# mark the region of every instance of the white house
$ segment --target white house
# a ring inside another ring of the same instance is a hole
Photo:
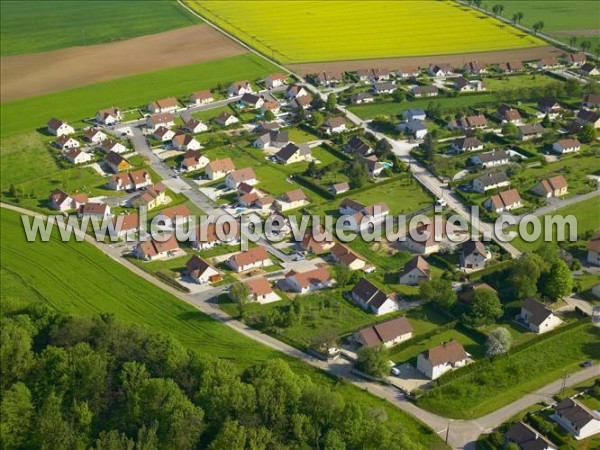
[[[175,132],[163,126],[159,126],[153,133],[153,138],[162,142],[164,142],[171,141],[175,135]]]
[[[196,134],[208,131],[208,126],[199,120],[195,119],[196,118],[191,118],[185,122],[184,125],[185,130],[189,132],[189,133]]]
[[[303,272],[299,272],[292,270],[285,275],[286,283],[292,291],[302,294],[326,288],[333,285],[334,281],[331,277],[328,269],[324,267]]]
[[[422,121],[426,119],[426,112],[422,109],[409,109],[404,111],[402,115],[404,120],[407,121],[418,120]]]
[[[507,187],[511,184],[508,178],[505,173],[501,172],[495,173],[490,173],[483,176],[479,178],[473,180],[472,185],[473,191],[480,193],[484,193],[489,190]]]
[[[171,112],[176,110],[179,106],[177,99],[173,97],[157,100],[147,105],[147,109],[151,114],[155,114]]]
[[[600,233],[596,233],[587,245],[588,254],[587,255],[587,262],[594,265],[600,266]]]
[[[283,194],[275,200],[275,207],[278,211],[282,212],[302,207],[308,204],[309,200],[308,198],[301,189],[294,189],[296,190],[289,191]]]
[[[259,246],[233,255],[227,260],[227,264],[236,272],[243,272],[248,270],[266,267],[272,265],[272,262],[268,253],[264,247]]]
[[[580,142],[576,139],[563,139],[553,143],[553,150],[555,153],[562,154],[580,151],[581,146]]]
[[[560,197],[568,193],[568,183],[563,175],[557,175],[548,179],[542,180],[538,183],[532,188],[532,192],[544,198]]]
[[[65,135],[73,134],[75,132],[74,128],[69,125],[65,122],[55,118],[53,118],[48,121],[47,126],[47,131],[51,134],[59,137]]]
[[[54,143],[54,145],[58,148],[62,150],[68,149],[79,148],[80,146],[80,142],[75,139],[67,135],[61,135]]]
[[[413,337],[413,329],[408,320],[404,317],[399,317],[368,327],[364,328],[354,333],[354,340],[363,346],[373,348],[382,345],[388,348]]]
[[[400,126],[404,126],[405,131],[412,135],[417,139],[423,139],[428,133],[427,127],[423,121],[417,120],[411,120],[403,124],[400,124]]]
[[[330,119],[325,122],[321,127],[322,130],[329,134],[337,133],[341,133],[347,130],[346,123],[343,117],[338,116]]]
[[[177,133],[172,139],[172,144],[175,149],[182,151],[194,150],[198,150],[202,147],[199,141],[198,141],[191,135],[183,133]]]
[[[460,138],[453,140],[452,145],[453,150],[458,153],[462,153],[466,152],[482,150],[484,145],[477,137],[471,136]]]
[[[480,241],[468,240],[462,246],[460,257],[460,267],[466,271],[473,271],[483,269],[486,263],[491,257],[491,253],[487,251],[484,245]]]
[[[448,64],[437,64],[433,65],[433,64],[429,66],[428,71],[429,74],[434,77],[444,77],[454,72],[454,69]]]
[[[251,83],[246,80],[242,80],[244,81],[239,81],[232,83],[228,89],[228,96],[230,97],[239,96],[243,95],[247,93],[252,93],[253,89]]]
[[[63,212],[70,210],[78,209],[89,201],[87,195],[82,193],[70,195],[63,191],[56,188],[51,194],[49,200],[49,207],[52,209]]]
[[[557,446],[553,444],[550,440],[535,429],[529,425],[523,422],[517,422],[511,426],[505,435],[508,441],[517,445],[520,450],[557,450]]]
[[[475,155],[470,158],[472,164],[479,166],[486,169],[488,168],[495,167],[508,164],[510,162],[510,158],[508,154],[505,150],[495,150],[497,151],[488,152]]]
[[[239,123],[239,119],[235,116],[225,111],[221,113],[214,119],[216,123],[220,125],[225,127],[233,125],[237,123]]]
[[[469,356],[460,343],[453,340],[437,346],[419,354],[417,361],[417,369],[429,379],[434,380],[438,378],[448,371],[467,365],[469,361]]]
[[[244,104],[247,107],[254,109],[260,108],[264,103],[264,99],[261,97],[250,93],[246,93],[241,96],[240,102]]]
[[[203,284],[220,281],[222,278],[219,272],[215,269],[203,259],[196,255],[194,255],[186,262],[186,271],[189,277],[195,282],[199,284]]]
[[[345,266],[351,270],[361,270],[366,271],[368,268],[365,260],[360,257],[346,246],[340,243],[336,243],[331,249],[331,257],[334,262],[341,264]],[[369,266],[369,268],[374,268],[374,266]]]
[[[235,170],[235,166],[233,162],[230,158],[223,158],[225,159],[216,160],[208,163],[205,169],[205,173],[208,179],[212,180],[216,180],[224,177],[231,172]]]
[[[92,160],[92,156],[90,154],[83,151],[77,148],[72,148],[74,149],[70,149],[63,153],[63,157],[68,161],[73,164],[84,164],[89,162]]]
[[[179,244],[174,234],[172,235],[164,241],[160,241],[152,239],[145,241],[139,242],[132,252],[135,257],[146,261],[150,261],[171,256],[180,250]]]
[[[113,125],[121,121],[122,118],[121,109],[114,107],[109,108],[97,111],[95,118],[97,123],[101,123],[105,125]]]
[[[118,173],[110,177],[107,184],[107,188],[110,189],[119,191],[124,190],[136,190],[153,185],[152,184],[152,180],[150,174],[146,171],[142,169],[131,172],[123,173]]]
[[[277,161],[278,162],[285,165],[309,160],[311,159],[311,150],[308,144],[299,144],[289,143],[278,152],[274,156]]]
[[[265,81],[265,85],[267,89],[271,89],[283,86],[286,84],[286,77],[284,74],[280,73],[274,73],[266,77]]]
[[[289,100],[293,100],[303,96],[309,96],[309,92],[302,86],[296,85],[292,85],[290,86],[289,86],[284,95],[285,98]]]
[[[98,144],[102,142],[106,139],[107,139],[107,135],[102,131],[96,128],[90,128],[84,132],[84,139],[88,142],[92,143],[93,144]]]
[[[202,90],[204,91],[199,91],[192,93],[189,99],[189,103],[192,105],[205,105],[210,103],[214,101],[213,94],[207,90]]]
[[[122,144],[116,141],[111,139],[108,139],[104,141],[100,147],[101,151],[108,154],[108,153],[113,152],[119,154],[126,152],[129,149]]]
[[[261,304],[265,304],[280,300],[280,296],[273,290],[270,281],[263,277],[256,278],[245,281],[245,284],[249,287],[250,293],[249,297],[251,301],[257,302]]]
[[[78,215],[81,218],[88,217],[93,218],[97,218],[101,220],[106,219],[111,217],[112,215],[111,209],[109,205],[99,202],[88,202],[79,206]]]
[[[581,440],[600,433],[600,413],[597,411],[593,411],[575,399],[567,398],[556,405],[553,419],[574,436],[576,440]]]
[[[551,309],[542,303],[532,298],[527,298],[523,303],[519,316],[520,321],[524,323],[532,332],[540,334],[554,329],[562,323],[561,319],[554,315]]]
[[[382,291],[365,278],[362,278],[353,288],[350,294],[353,301],[364,310],[374,313],[377,316],[397,311],[399,307],[397,302]]]
[[[253,147],[261,149],[265,149],[270,147],[281,148],[289,144],[290,144],[288,132],[278,131],[270,131],[263,134],[256,139],[253,143]]]
[[[175,118],[173,114],[169,113],[163,113],[159,114],[154,114],[147,118],[146,123],[146,127],[152,130],[156,130],[158,127],[162,127],[169,128],[173,126]]]
[[[458,230],[448,223],[442,220],[438,220],[422,225],[410,230],[406,240],[405,245],[410,252],[425,255],[431,254],[440,251],[442,245],[446,239],[457,240],[458,236]]]
[[[226,186],[230,189],[236,189],[241,183],[245,183],[252,186],[258,183],[255,173],[251,167],[247,167],[229,172],[226,176],[225,182]]]
[[[500,213],[502,212],[520,208],[522,204],[521,198],[519,192],[515,189],[510,189],[491,196],[491,197],[484,202],[484,206],[494,213]]]
[[[209,158],[204,155],[196,150],[187,150],[184,154],[181,164],[182,169],[189,171],[193,171],[198,170],[203,168],[210,162]]]
[[[401,284],[414,286],[418,285],[422,282],[428,280],[430,276],[430,267],[426,260],[422,256],[418,255],[411,259],[408,263],[406,263],[399,277],[399,283]]]

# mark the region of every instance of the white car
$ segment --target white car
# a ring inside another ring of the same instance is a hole
[[[447,206],[447,202],[442,198],[438,198],[436,202],[436,204],[440,206],[445,207]]]

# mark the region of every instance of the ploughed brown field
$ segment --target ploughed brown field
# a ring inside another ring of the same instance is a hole
[[[1,89],[2,102],[58,91],[103,81],[141,73],[229,57],[245,53],[245,49],[208,25],[196,25],[157,34],[139,37],[119,42],[83,47],[76,47],[41,53],[11,56],[0,59],[2,84]]]
[[[535,60],[552,56],[560,56],[563,52],[552,46],[544,46],[523,49],[447,55],[393,58],[323,62],[288,65],[289,69],[301,75],[317,73],[323,71],[350,71],[359,69],[382,68],[393,70],[406,67],[427,67],[431,64],[450,64],[456,67],[461,67],[469,61],[478,61],[485,64],[515,61],[526,61]]]

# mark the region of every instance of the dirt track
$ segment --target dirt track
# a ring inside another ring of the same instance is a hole
[[[525,49],[502,51],[448,55],[413,57],[364,60],[311,63],[289,65],[290,69],[303,75],[325,71],[349,71],[358,69],[383,68],[393,70],[405,67],[426,67],[431,63],[437,64],[446,63],[461,67],[467,62],[476,60],[485,63],[497,63],[511,61],[523,61],[539,59],[544,57],[561,55],[561,51],[551,46],[545,46]]]
[[[1,58],[1,90],[2,102],[33,96],[140,73],[196,63],[238,55],[247,52],[244,48],[207,25],[196,25],[153,35],[145,36],[114,43],[82,47],[75,47],[48,52],[13,56]]]

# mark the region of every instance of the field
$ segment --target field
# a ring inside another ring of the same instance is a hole
[[[1,6],[1,56],[48,51],[61,48],[111,42],[149,34],[153,34],[202,22],[198,18],[188,12],[175,1],[120,1],[117,6],[114,2],[92,1],[2,1]]]
[[[404,0],[400,1],[359,2],[347,1],[330,2],[300,1],[289,2],[289,8],[282,2],[267,10],[263,1],[241,2],[189,1],[189,5],[204,17],[265,54],[283,63],[293,63],[319,61],[352,60],[423,55],[438,55],[514,49],[546,45],[545,43],[472,9],[449,2]]]
[[[253,79],[263,77],[269,73],[276,72],[276,68],[255,55],[247,54],[209,62],[146,73],[36,97],[14,101],[2,104],[2,119],[0,134],[3,139],[9,135],[45,127],[47,121],[53,116],[69,121],[76,121],[93,116],[98,109],[117,106],[124,110],[136,107],[166,96],[186,96],[197,90],[214,88],[220,83],[226,84],[241,79]]]

